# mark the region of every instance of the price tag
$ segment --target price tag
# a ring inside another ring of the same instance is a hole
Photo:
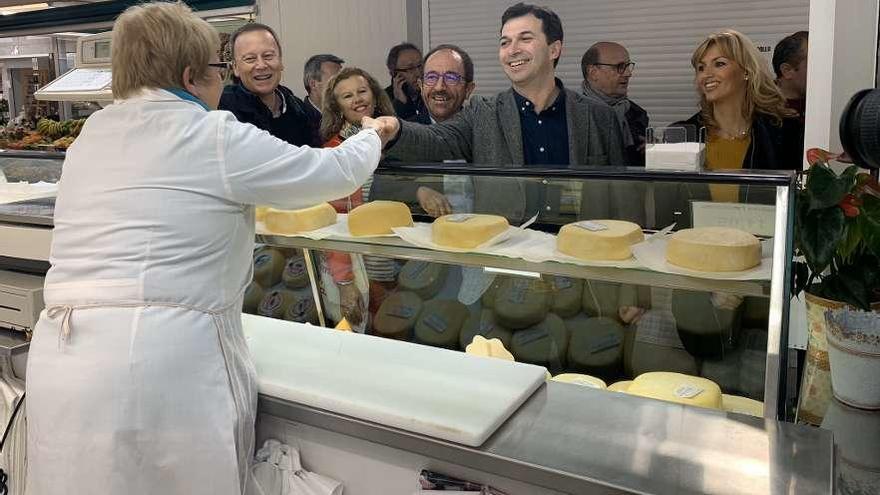
[[[674,393],[677,397],[687,399],[691,399],[697,396],[705,390],[701,388],[693,385],[682,385],[677,388]]]
[[[574,225],[578,227],[589,231],[596,232],[601,231],[608,230],[607,226],[601,223],[593,221],[582,221],[580,222],[576,222]]]
[[[544,328],[538,328],[530,330],[521,331],[516,334],[515,338],[520,345],[525,345],[542,340],[550,336]]]
[[[616,333],[607,333],[596,340],[590,347],[590,354],[596,354],[608,350],[618,348],[622,341],[621,336]]]
[[[400,305],[392,307],[388,313],[390,317],[391,316],[404,319],[409,319],[415,315],[415,309],[411,307]]]
[[[455,223],[462,223],[474,218],[475,215],[471,214],[453,214],[446,217],[447,221]]]
[[[449,326],[443,317],[437,314],[432,314],[424,319],[425,324],[436,332],[443,335]]]
[[[566,277],[556,276],[555,275],[554,280],[555,289],[560,290],[564,290],[572,287],[573,283],[571,279]]]

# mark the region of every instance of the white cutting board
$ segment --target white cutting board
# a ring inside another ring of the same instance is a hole
[[[464,353],[360,334],[333,330],[298,323],[242,314],[243,328],[256,365],[261,393],[353,417],[470,446],[480,446],[545,380],[545,369],[539,366],[468,355]]]

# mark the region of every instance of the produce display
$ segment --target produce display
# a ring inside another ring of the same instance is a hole
[[[16,150],[66,150],[74,141],[84,126],[86,119],[65,120],[60,122],[50,119],[43,118],[38,120],[34,127],[10,123],[7,127],[0,128],[0,148]]]

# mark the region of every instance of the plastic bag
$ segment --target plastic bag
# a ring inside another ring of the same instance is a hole
[[[318,474],[307,471],[302,467],[300,455],[298,449],[271,439],[265,442],[263,447],[256,453],[255,462],[251,469],[251,476],[248,483],[247,495],[343,495],[343,486],[340,482]]]

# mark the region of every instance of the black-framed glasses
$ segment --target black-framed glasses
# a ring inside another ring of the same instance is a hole
[[[232,66],[231,62],[226,61],[228,62],[209,63],[208,66],[213,67],[218,69],[222,80],[227,80],[231,77],[232,71]]]
[[[435,86],[440,80],[442,78],[445,84],[451,86],[456,86],[464,83],[464,78],[462,75],[455,72],[450,72],[440,73],[433,71],[423,74],[423,81],[426,86]]]
[[[422,70],[423,64],[419,63],[419,64],[408,67],[404,67],[395,69],[394,73],[406,73],[418,70]]]
[[[635,62],[622,62],[617,64],[599,63],[592,64],[592,65],[613,67],[618,74],[623,74],[628,70],[634,70]]]

